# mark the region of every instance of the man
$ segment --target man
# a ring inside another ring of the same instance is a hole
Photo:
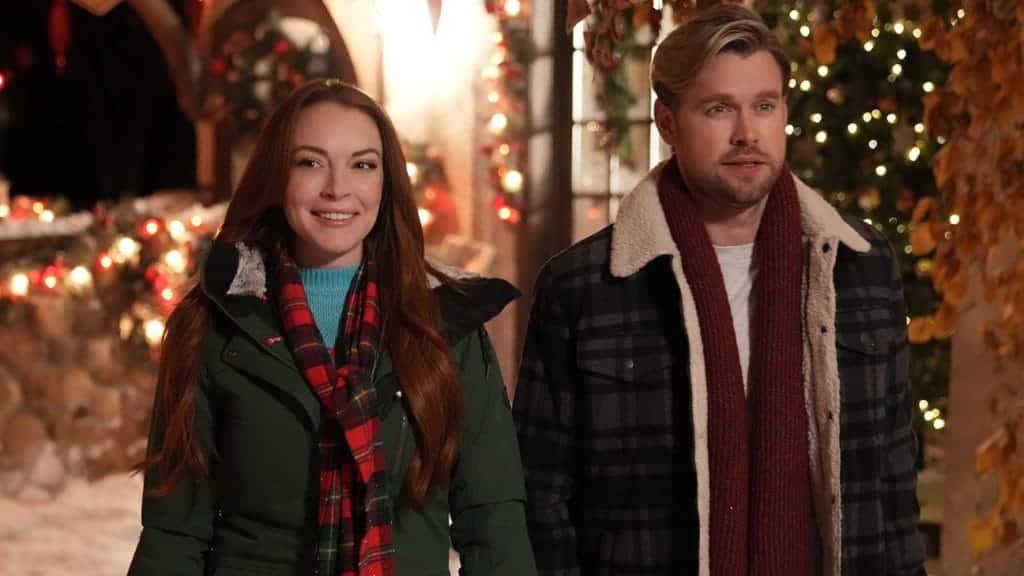
[[[528,523],[541,574],[745,576],[749,575],[923,575],[923,549],[917,530],[915,448],[908,398],[904,301],[896,260],[883,235],[858,220],[842,215],[790,173],[785,163],[787,115],[785,93],[790,67],[777,41],[756,14],[736,4],[709,7],[663,41],[652,62],[656,125],[675,155],[652,172],[622,203],[616,223],[552,259],[540,273],[514,406],[528,490]]]

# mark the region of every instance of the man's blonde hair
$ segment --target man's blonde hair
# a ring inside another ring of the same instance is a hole
[[[700,11],[696,16],[671,32],[658,46],[651,67],[651,84],[658,98],[670,108],[675,108],[681,95],[697,77],[712,58],[723,53],[735,53],[745,57],[762,50],[768,51],[778,63],[782,76],[782,90],[785,94],[790,74],[790,64],[777,38],[756,13],[742,5],[731,3],[722,3]]]

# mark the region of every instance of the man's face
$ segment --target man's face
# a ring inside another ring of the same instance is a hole
[[[673,147],[688,187],[711,201],[724,207],[745,208],[756,204],[765,198],[778,178],[786,155],[786,125],[788,116],[783,95],[783,78],[777,62],[767,50],[744,56],[734,53],[723,53],[714,57],[679,98],[673,111],[659,100],[655,110],[655,119],[663,139]]]

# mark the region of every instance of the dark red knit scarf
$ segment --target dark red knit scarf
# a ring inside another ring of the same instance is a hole
[[[319,434],[319,500],[316,574],[323,576],[395,576],[391,506],[381,428],[371,375],[380,342],[380,312],[375,270],[372,261],[365,262],[353,282],[344,311],[342,330],[336,341],[334,356],[341,365],[337,367],[321,337],[308,304],[298,269],[288,255],[282,255],[276,275],[276,300],[288,343],[298,367],[322,403],[324,418]]]
[[[707,378],[708,444],[710,475],[710,576],[810,576],[814,570],[816,541],[809,472],[808,425],[802,382],[801,284],[803,255],[800,211],[795,183],[786,167],[769,195],[755,243],[754,317],[752,321],[749,399],[745,398],[740,362],[729,302],[719,264],[704,225],[700,207],[690,195],[674,158],[667,164],[658,181],[659,196],[673,238],[681,255],[681,263],[697,308]]]

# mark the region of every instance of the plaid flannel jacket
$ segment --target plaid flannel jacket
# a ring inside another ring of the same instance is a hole
[[[688,324],[685,281],[681,288],[677,249],[664,243],[635,262],[627,262],[629,234],[661,234],[665,216],[652,216],[651,190],[642,183],[621,208],[618,222],[550,260],[539,274],[514,405],[528,494],[527,517],[539,572],[548,575],[708,575],[706,542],[701,542],[707,516],[706,429],[703,360],[695,361],[697,326]],[[841,216],[799,181],[805,226],[805,385],[807,389],[816,512],[821,545],[821,574],[832,576],[922,575],[924,554],[917,528],[916,453],[908,394],[905,307],[894,255],[883,235],[858,220]],[[848,246],[833,231],[844,227]]]

